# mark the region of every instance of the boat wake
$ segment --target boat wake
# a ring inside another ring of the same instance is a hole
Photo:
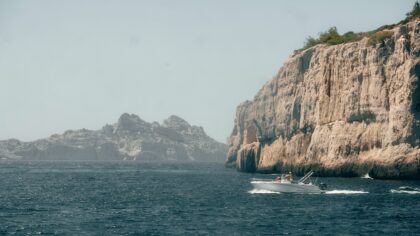
[[[391,189],[390,192],[393,193],[397,193],[414,194],[420,194],[420,188],[416,188],[407,186],[402,186],[397,189]]]
[[[349,190],[332,190],[330,191],[326,191],[325,194],[365,194],[370,193],[365,191]]]
[[[261,182],[274,181],[272,179],[268,179],[258,178],[251,178],[251,183],[254,182]]]
[[[282,193],[268,190],[255,189],[251,189],[253,190],[248,191],[248,193],[253,194],[280,194]]]

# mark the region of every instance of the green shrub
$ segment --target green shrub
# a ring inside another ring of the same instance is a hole
[[[342,43],[342,40],[340,35],[337,31],[337,28],[335,27],[331,27],[330,29],[324,32],[321,32],[319,35],[319,41],[330,45],[334,45]]]
[[[310,36],[308,37],[307,38],[304,44],[304,49],[306,49],[314,46],[318,44],[319,44],[318,40]]]
[[[342,35],[342,37],[345,43],[346,42],[356,41],[360,39],[360,34],[357,34],[352,31],[348,32]]]
[[[368,44],[369,46],[373,46],[390,38],[393,36],[394,32],[389,30],[382,30],[384,31],[379,31],[374,33],[370,35],[369,36]]]
[[[376,114],[371,111],[366,111],[358,113],[354,114],[351,114],[349,118],[348,116],[347,122],[349,123],[358,122],[364,122],[368,124],[376,121]]]
[[[326,31],[319,33],[319,37],[318,38],[308,37],[305,42],[304,45],[304,49],[320,44],[335,45],[344,43],[349,42],[355,41],[360,39],[361,35],[350,31],[342,35],[339,34],[336,27],[331,27]]]

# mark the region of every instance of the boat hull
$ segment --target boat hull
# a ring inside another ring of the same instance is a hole
[[[251,183],[255,189],[265,190],[284,193],[324,193],[325,191],[320,189],[318,186],[310,184],[294,183],[283,183],[275,181],[252,181]]]

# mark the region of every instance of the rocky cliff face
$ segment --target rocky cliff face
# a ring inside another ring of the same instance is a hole
[[[122,159],[127,160],[191,160],[214,161],[223,161],[227,150],[227,146],[214,140],[206,135],[202,127],[192,126],[182,119],[176,116],[172,116],[165,120],[161,126],[158,122],[149,123],[144,121],[135,115],[123,114],[119,119],[117,123],[112,125],[106,125],[100,130],[95,131],[83,129],[74,131],[70,130],[60,135],[56,134],[46,139],[43,139],[32,142],[23,142],[13,139],[0,141],[0,159],[48,160],[118,160]]]
[[[244,102],[238,106],[234,128],[229,141],[229,148],[226,165],[248,172],[277,172],[292,171],[300,175],[312,168],[319,176],[360,176],[368,173],[375,178],[420,178],[420,58],[420,20],[415,20],[403,25],[398,25],[392,29],[392,37],[383,40],[376,45],[369,45],[368,38],[355,42],[332,46],[320,45],[292,54],[274,78],[263,86],[252,101]]]

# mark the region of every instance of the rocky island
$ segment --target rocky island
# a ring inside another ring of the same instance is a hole
[[[361,176],[367,174],[375,178],[420,179],[420,21],[418,17],[414,17],[395,25],[382,27],[371,34],[362,34],[357,40],[333,45],[318,44],[302,50],[295,51],[287,60],[275,76],[261,88],[252,101],[246,101],[238,106],[233,130],[228,143],[229,147],[226,165],[245,172],[257,172],[266,173],[292,171],[297,174],[302,174],[310,169],[314,170],[318,176]]]
[[[62,134],[55,134],[46,139],[42,139],[32,142],[24,142],[14,139],[0,141],[0,159],[13,160],[150,160],[193,160],[222,162],[225,158],[227,147],[226,145],[218,142],[206,135],[202,127],[193,126],[181,118],[176,116],[171,116],[161,124],[155,122],[149,123],[141,119],[137,115],[131,114],[123,114],[115,124],[111,125],[106,125],[100,130],[90,130],[84,129],[67,131]]]

